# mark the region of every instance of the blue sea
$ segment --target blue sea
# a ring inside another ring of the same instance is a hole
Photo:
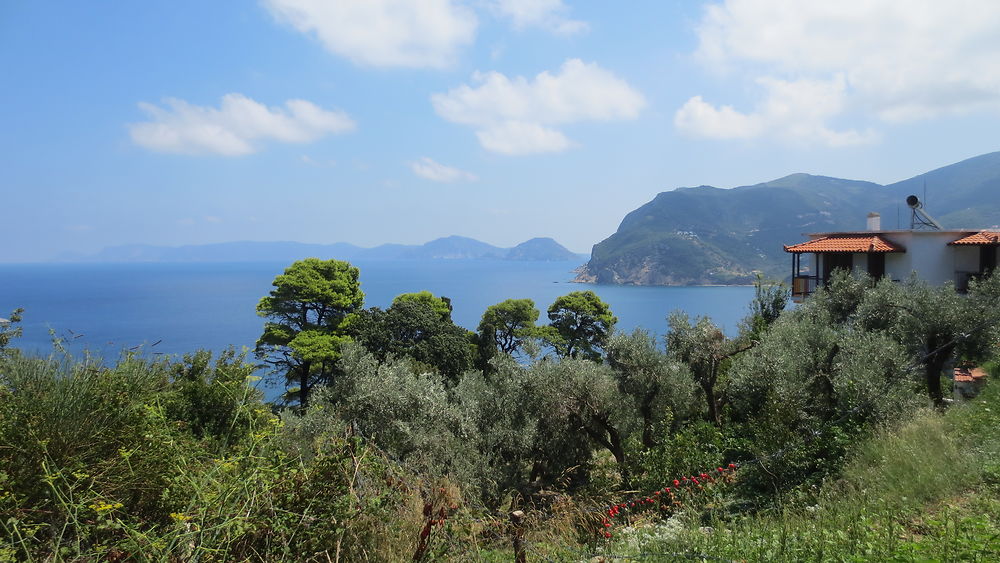
[[[71,352],[82,353],[85,349],[113,360],[124,350],[137,347],[150,354],[182,354],[200,349],[221,350],[229,346],[253,348],[264,321],[254,313],[257,302],[270,291],[273,278],[284,270],[288,262],[237,263],[8,264],[0,266],[0,316],[6,317],[15,307],[24,307],[23,336],[15,345],[28,353],[49,354],[53,335],[62,339]],[[666,330],[666,316],[674,309],[683,309],[693,316],[709,316],[729,334],[734,334],[753,296],[753,287],[637,287],[569,283],[579,262],[520,262],[490,260],[358,261],[366,306],[387,307],[399,293],[427,290],[452,299],[454,321],[474,331],[485,308],[508,298],[532,298],[541,312],[540,323],[546,321],[545,310],[557,297],[573,291],[592,290],[605,300],[619,319],[618,329],[629,331],[639,326],[661,336]]]

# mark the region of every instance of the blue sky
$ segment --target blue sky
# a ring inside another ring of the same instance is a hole
[[[128,243],[175,245],[247,240],[344,241],[369,247],[386,242],[419,243],[456,233],[506,247],[535,236],[550,236],[581,253],[613,232],[624,215],[662,191],[689,185],[739,186],[801,172],[890,183],[1000,147],[1000,5],[992,1],[852,1],[787,3],[776,0],[587,2],[567,0],[309,0],[124,2],[14,1],[0,3],[0,163],[6,243],[0,247],[0,262],[36,261]]]

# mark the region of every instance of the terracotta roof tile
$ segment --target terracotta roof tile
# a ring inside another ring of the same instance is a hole
[[[987,375],[983,369],[979,368],[971,368],[955,367],[953,377],[955,382],[969,382],[982,381]]]
[[[864,235],[853,234],[849,235],[831,235],[790,246],[784,245],[784,251],[792,253],[852,252],[857,253],[866,253],[873,252],[877,253],[906,252],[903,247],[887,240],[878,235]]]
[[[1000,232],[988,231],[981,231],[971,235],[969,235],[949,243],[949,245],[983,245],[1000,244]]]

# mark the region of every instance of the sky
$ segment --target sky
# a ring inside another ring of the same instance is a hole
[[[6,0],[0,4],[0,218],[5,224],[0,262],[34,262],[83,255],[121,244],[187,245],[246,240],[417,244],[455,233],[505,247],[542,235],[581,253],[613,233],[624,215],[666,190],[707,184],[727,188],[767,181],[798,172],[890,183],[1000,148],[1000,4],[994,0],[840,0],[836,2],[646,0],[287,0],[98,2]]]

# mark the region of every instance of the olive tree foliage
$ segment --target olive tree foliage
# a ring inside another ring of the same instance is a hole
[[[623,480],[627,483],[626,447],[629,436],[636,428],[636,420],[630,408],[631,401],[620,391],[613,371],[606,365],[587,360],[567,358],[559,361],[540,361],[530,368],[531,384],[538,401],[538,429],[534,446],[535,458],[531,478],[551,481],[575,466],[586,470],[596,449],[604,449],[612,455],[623,473]]]
[[[957,294],[951,284],[932,285],[913,276],[902,284],[884,280],[873,285],[869,278],[838,276],[838,285],[821,293],[822,299],[809,304],[812,308],[822,308],[830,312],[833,321],[853,327],[857,330],[883,333],[903,347],[911,357],[909,363],[922,370],[923,387],[929,398],[939,407],[943,405],[944,391],[941,380],[945,367],[960,359],[980,361],[988,358],[997,339],[997,331],[1000,326],[1000,310],[997,299],[1000,293],[1000,279],[994,276],[973,284],[967,297]]]
[[[348,320],[363,306],[364,295],[360,287],[359,270],[345,261],[308,258],[294,263],[273,280],[274,289],[257,304],[257,314],[267,319],[263,333],[258,339],[255,350],[256,356],[272,368],[272,373],[282,376],[288,389],[286,400],[296,397],[301,408],[307,406],[310,393],[315,386],[327,384],[333,379],[342,346],[350,339],[347,333]]]
[[[641,420],[641,443],[646,448],[661,446],[661,437],[671,430],[676,430],[679,423],[695,416],[697,412],[695,397],[697,389],[687,367],[657,348],[655,337],[640,329],[636,329],[631,335],[617,333],[611,337],[607,346],[607,363],[612,367],[620,389],[631,401]]]
[[[612,313],[610,307],[591,291],[576,291],[560,297],[548,308],[547,313],[550,322],[548,330],[541,332],[542,336],[556,351],[559,356],[566,358],[579,358],[600,361],[602,351],[614,329],[618,319]]]
[[[489,306],[483,314],[477,330],[481,368],[487,369],[490,360],[500,354],[511,355],[522,349],[529,340],[537,336],[535,324],[540,314],[532,299],[508,299],[500,303]]]
[[[352,321],[350,334],[380,361],[386,361],[391,358],[409,358],[417,371],[424,370],[438,373],[454,384],[463,372],[472,368],[474,361],[473,334],[452,322],[450,314],[427,299],[404,297],[417,294],[405,294],[396,299],[388,309],[384,310],[375,307],[359,312]]]
[[[505,491],[518,491],[526,494],[555,485],[577,486],[587,482],[597,451],[612,455],[626,478],[627,443],[637,426],[630,399],[619,390],[615,374],[608,366],[586,360],[566,359],[556,361],[544,360],[522,366],[509,356],[501,356],[493,361],[496,373],[489,378],[469,372],[455,390],[455,395],[477,427],[475,441],[489,472],[485,480],[493,492],[488,502],[497,503]]]
[[[803,307],[824,309],[829,315],[830,322],[837,324],[844,324],[852,319],[866,294],[874,285],[873,280],[865,273],[852,273],[842,269],[835,269],[827,284],[816,291],[803,305]]]
[[[488,379],[478,372],[467,373],[453,391],[453,396],[475,429],[467,438],[469,442],[479,454],[477,481],[482,499],[487,506],[494,508],[499,506],[511,491],[528,493],[531,470],[537,457],[536,443],[546,440],[540,433],[538,414],[541,403],[530,369],[520,365],[511,356],[499,356],[492,361],[494,376]]]
[[[754,342],[741,339],[729,339],[708,317],[700,317],[693,321],[684,311],[674,311],[668,317],[668,332],[666,336],[667,351],[670,356],[688,366],[695,381],[701,389],[707,406],[708,419],[717,426],[722,425],[721,414],[723,399],[717,392],[717,384],[728,360],[750,348]]]
[[[751,302],[749,315],[743,322],[742,331],[755,339],[778,319],[787,306],[790,296],[790,290],[784,283],[765,280],[762,275],[758,274],[754,283],[755,295]]]
[[[860,430],[891,421],[915,406],[914,376],[906,349],[884,333],[861,331],[834,323],[828,310],[818,307],[803,307],[780,317],[754,348],[734,358],[727,374],[726,391],[732,423],[741,428],[751,456],[762,458],[762,462],[751,468],[749,481],[764,489],[791,487],[808,478],[819,478],[835,470]]]
[[[441,378],[433,373],[414,372],[405,360],[391,358],[387,361],[380,361],[358,344],[345,346],[340,364],[343,373],[332,386],[322,392],[317,406],[319,410],[332,412],[357,434],[370,441],[399,461],[415,469],[437,475],[457,474],[469,482],[470,465],[476,458],[474,444],[467,439],[474,430],[461,408],[450,400]]]
[[[990,276],[971,281],[967,295],[970,299],[969,312],[975,319],[974,325],[967,325],[965,333],[975,338],[962,338],[960,342],[959,351],[965,359],[976,361],[984,361],[995,358],[997,354],[997,348],[1000,344],[1000,272],[994,269]]]

